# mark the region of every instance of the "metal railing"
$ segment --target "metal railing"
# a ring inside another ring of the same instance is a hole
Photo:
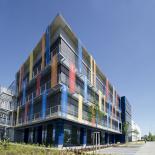
[[[78,116],[78,112],[74,110],[70,109],[70,107],[67,107],[66,110],[63,110],[61,106],[62,105],[58,105],[53,107],[48,108],[45,112],[45,114],[44,114],[41,112],[34,113],[33,115],[30,115],[24,118],[20,118],[17,124],[18,125],[22,125],[35,122],[38,121],[46,120],[47,119],[51,118],[55,116],[56,117],[61,117],[61,116],[65,117],[66,116],[62,114],[64,114],[73,116],[76,120]]]
[[[72,116],[76,121],[78,118],[78,111],[74,110],[72,110],[69,106],[65,109],[63,109],[61,105],[56,105],[58,106],[51,107],[46,110],[45,114],[44,116],[42,112],[33,113],[35,114],[28,116],[25,118],[20,118],[17,124],[15,125],[25,125],[31,123],[37,122],[38,121],[42,121],[55,117],[61,117],[65,118],[66,116],[66,119],[68,115]],[[84,120],[90,123],[92,122],[89,117],[88,114],[83,111],[82,118]],[[100,125],[104,127],[107,127],[107,125],[106,121],[99,119],[98,118],[97,125]],[[112,126],[112,130],[113,129],[118,131],[118,127]],[[95,118],[93,123],[96,124],[96,120]],[[110,126],[109,127],[110,129]]]
[[[30,102],[32,99],[32,95],[34,99],[39,96],[43,94],[44,90],[47,90],[47,92],[50,88],[51,80],[50,80],[48,81],[42,85],[40,87],[39,93],[40,91],[40,93],[37,97],[36,92],[38,90],[35,90],[28,95],[27,94],[25,103],[21,103],[23,102],[21,101],[17,104],[20,106],[22,106],[26,104],[26,102]],[[17,107],[18,106],[14,107],[17,108]],[[21,100],[22,100],[22,99],[21,98]]]
[[[10,120],[9,120],[5,118],[0,118],[0,124],[3,126],[7,126],[11,125],[11,124]]]

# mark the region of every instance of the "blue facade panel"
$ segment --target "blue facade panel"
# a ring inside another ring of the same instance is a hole
[[[62,85],[62,89],[61,98],[61,109],[63,113],[63,116],[66,116],[67,109],[68,105],[66,104],[68,104],[67,99],[68,101],[68,95],[67,86],[66,85]]]

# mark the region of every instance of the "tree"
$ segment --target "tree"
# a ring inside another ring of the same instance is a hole
[[[133,134],[134,132],[137,136],[139,133],[137,129],[136,129],[132,131]]]
[[[136,129],[134,130],[132,130],[131,133],[133,133],[136,137],[137,140],[138,138],[139,131]]]
[[[129,123],[128,122],[124,122],[122,126],[122,131],[124,135],[125,133],[125,136],[128,132],[129,127]]]
[[[155,135],[153,135],[150,131],[149,134],[147,138],[148,141],[155,141]]]
[[[151,141],[155,141],[155,135],[153,135],[150,131],[148,135],[144,135],[143,139],[144,137],[144,140]]]
[[[129,128],[129,123],[128,122],[124,122],[122,126],[122,131],[125,136],[125,142],[128,141],[128,137],[129,131],[128,132]]]
[[[101,118],[105,116],[105,113],[103,112],[99,109],[99,105],[98,104],[94,104],[94,105],[89,106],[89,113],[88,118],[89,116],[89,121],[93,120],[91,119],[93,118],[97,118],[98,116],[99,119],[103,119]]]

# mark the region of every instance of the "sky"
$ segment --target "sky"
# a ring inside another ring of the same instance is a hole
[[[37,43],[40,39],[48,24],[52,22],[57,13],[61,13],[69,24],[72,29],[95,59],[98,65],[118,91],[121,96],[126,96],[132,106],[132,116],[134,120],[141,128],[143,135],[150,131],[155,134],[155,90],[155,33],[155,0],[74,0],[6,0],[0,0],[0,85],[7,86],[15,79],[15,74],[21,65],[26,59]]]

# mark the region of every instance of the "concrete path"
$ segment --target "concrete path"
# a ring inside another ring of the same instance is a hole
[[[148,142],[145,144],[130,144],[123,146],[117,147],[113,147],[107,148],[100,150],[97,151],[97,154],[101,154],[102,155],[102,154],[113,155],[155,155],[155,142]]]
[[[148,142],[142,146],[138,151],[136,154],[137,155],[155,155],[155,142]]]
[[[135,155],[139,148],[139,146],[133,147],[129,146],[131,147],[127,146],[129,147],[112,147],[97,151],[97,154],[101,154],[102,155],[102,154],[111,155]]]

